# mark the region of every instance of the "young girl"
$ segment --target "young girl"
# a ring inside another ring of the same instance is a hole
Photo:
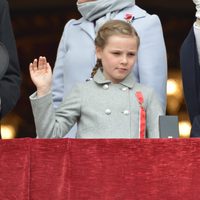
[[[38,62],[36,59],[30,65],[30,72],[31,78],[37,88],[37,92],[30,96],[38,138],[54,138],[63,137],[71,128],[76,122],[78,123],[77,138],[142,138],[146,137],[151,138],[159,138],[158,119],[159,115],[164,115],[160,103],[152,89],[137,83],[133,78],[132,73],[132,69],[135,62],[139,44],[139,38],[136,32],[129,23],[119,20],[112,20],[105,23],[99,30],[95,40],[97,63],[92,72],[92,80],[75,86],[72,90],[69,96],[65,97],[60,107],[54,110],[52,102],[51,86],[52,76],[51,67],[47,62],[45,57],[40,57]]]

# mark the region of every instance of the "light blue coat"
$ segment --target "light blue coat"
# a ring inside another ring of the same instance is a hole
[[[56,61],[53,73],[53,89],[52,87],[54,105],[57,107],[65,95],[69,93],[74,84],[85,81],[89,76],[96,62],[94,41],[95,37],[94,24],[82,18],[78,20],[71,20],[66,24],[58,49]],[[116,15],[115,19],[123,20],[125,15],[128,13],[132,13],[134,15],[134,19],[132,23],[139,35],[140,39],[140,46],[138,54],[138,58],[133,71],[137,81],[148,86],[153,88],[157,94],[164,111],[166,110],[166,92],[167,70],[167,64],[166,51],[161,24],[157,15],[151,15],[137,6],[134,6],[129,8],[124,9]]]
[[[61,102],[65,94],[68,94],[74,84],[78,82],[82,82],[89,78],[92,70],[96,62],[94,42],[95,35],[94,24],[82,18],[78,20],[71,20],[66,24],[58,49],[54,71],[53,92],[53,98],[56,105]],[[140,46],[138,54],[138,61],[134,67],[134,73],[139,82],[154,88],[158,96],[164,110],[166,106],[166,91],[167,69],[166,51],[161,24],[157,15],[149,15],[148,13],[137,6],[124,9],[116,15],[115,19],[124,19],[125,14],[132,13],[135,17],[133,24],[139,35],[140,39]]]
[[[144,100],[143,105],[146,111],[146,136],[149,138],[159,138],[158,116],[163,114],[162,108],[154,91],[146,86],[139,84],[134,80],[131,73],[125,80],[118,84],[112,84],[109,80],[105,80],[104,76],[99,69],[93,80],[80,84],[73,88],[71,92],[64,100],[60,106],[55,111],[53,107],[51,93],[38,99],[35,94],[30,97],[36,128],[38,138],[59,138],[64,136],[77,121],[78,127],[76,138],[139,138],[140,117],[140,105],[135,94],[139,91],[143,94]]]

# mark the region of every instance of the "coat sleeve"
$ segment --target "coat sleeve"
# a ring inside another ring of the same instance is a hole
[[[79,120],[81,109],[81,105],[80,90],[78,86],[76,86],[76,87],[72,89],[71,93],[67,96],[59,106],[56,110],[53,106],[52,97],[51,93],[45,96],[38,98],[37,98],[35,93],[32,95],[30,97],[31,104],[35,123],[37,136],[39,138],[61,138],[66,135],[75,123]]]
[[[156,93],[152,90],[151,89],[148,95],[148,100],[146,110],[147,128],[147,134],[148,138],[158,138],[160,137],[159,128],[159,117],[160,115],[164,115],[164,111],[163,113],[162,107],[158,99],[158,97]]]
[[[12,110],[15,105],[16,104],[20,94],[20,84],[21,80],[20,75],[20,71],[17,52],[16,48],[16,44],[12,28],[9,11],[8,2],[4,0],[2,0],[0,4],[0,30],[1,28],[0,35],[0,40],[6,47],[8,51],[9,57],[9,65],[7,70],[4,76],[0,81],[0,88],[1,108],[1,117],[5,116],[8,112]]]
[[[55,65],[53,71],[53,78],[52,91],[54,107],[58,107],[61,102],[62,102],[64,95],[64,74],[65,62],[66,62],[65,58],[68,51],[68,47],[67,47],[66,43],[69,38],[68,37],[68,30],[70,25],[73,20],[70,20],[65,26],[64,30],[61,37],[58,48],[57,53]]]
[[[138,55],[138,66],[139,82],[143,84],[147,85],[153,88],[157,94],[158,98],[161,103],[164,113],[166,109],[166,94],[167,72],[167,62],[166,49],[163,34],[162,27],[159,19],[157,15],[148,15],[147,14],[145,23],[144,23],[142,31],[139,33],[140,37],[140,45]]]
[[[193,27],[192,27],[189,32],[187,36],[183,42],[180,51],[180,61],[182,76],[184,94],[185,100],[191,123],[193,123],[195,116],[200,115],[200,102],[199,98],[200,92],[200,68],[198,60],[198,56],[195,37]]]
[[[180,53],[180,61],[182,76],[183,87],[185,100],[187,107],[188,112],[192,126],[191,133],[190,137],[200,137],[200,98],[199,100],[200,92],[200,71],[199,58],[197,49],[195,36],[193,27],[192,27],[189,32],[187,36],[183,42],[181,46]]]

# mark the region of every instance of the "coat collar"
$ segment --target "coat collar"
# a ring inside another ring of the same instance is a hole
[[[81,29],[85,32],[94,40],[96,35],[95,36],[95,32],[94,23],[91,22],[86,20],[83,18],[80,19],[76,21],[78,22],[74,23],[74,25],[79,25]]]
[[[147,13],[146,12],[146,11],[142,9],[135,5],[136,6],[126,8],[120,11],[114,18],[114,19],[125,20],[124,18],[126,14],[132,14],[134,16],[134,20],[145,17]],[[79,25],[81,29],[87,33],[94,41],[95,37],[95,31],[93,22],[91,22],[86,20],[82,17],[74,23],[75,27],[77,25]]]
[[[111,85],[111,81],[110,80],[106,80],[101,70],[99,69],[98,69],[96,74],[95,75],[93,79],[95,83],[96,82],[97,84],[101,84],[110,83]],[[118,84],[120,84],[125,86],[131,89],[132,88],[133,88],[136,82],[133,76],[133,73],[130,73],[123,81]]]

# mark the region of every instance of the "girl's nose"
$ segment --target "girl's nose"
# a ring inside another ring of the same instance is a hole
[[[126,64],[127,64],[127,56],[123,55],[125,56],[122,56],[121,63]]]

